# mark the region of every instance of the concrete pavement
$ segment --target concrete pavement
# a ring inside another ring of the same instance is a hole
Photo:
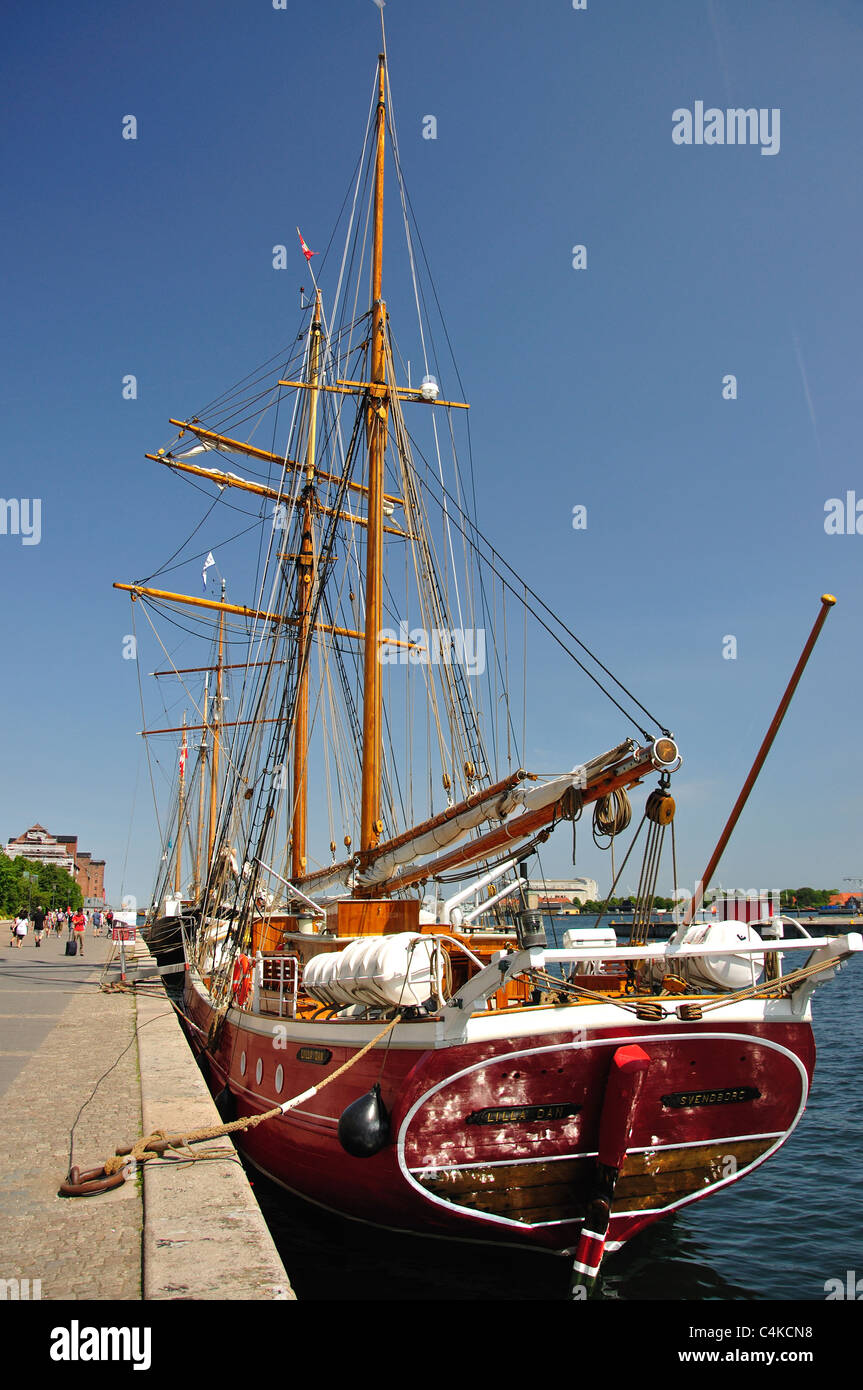
[[[165,1299],[293,1299],[289,1282],[232,1144],[226,1137],[206,1145],[217,1153],[195,1162],[174,1158],[148,1160],[139,1173],[116,1190],[86,1198],[64,1199],[56,1194],[72,1163],[84,1169],[99,1166],[118,1146],[154,1129],[191,1129],[219,1123],[218,1115],[168,999],[159,983],[142,986],[138,992],[102,992],[99,979],[114,948],[109,940],[86,933],[84,958],[64,956],[65,938],[46,937],[36,950],[31,930],[22,949],[8,947],[9,936],[0,934],[0,1245],[0,1298],[10,1296],[10,1280],[38,1282],[41,1299],[112,1300]],[[119,979],[117,964],[107,974]]]

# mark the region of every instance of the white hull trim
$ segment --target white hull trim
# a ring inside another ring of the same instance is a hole
[[[691,1195],[677,1200],[665,1206],[635,1211],[615,1211],[611,1220],[650,1215],[660,1215],[685,1205],[738,1180],[767,1160],[787,1139],[799,1123],[808,1097],[808,1075],[798,1057],[786,1047],[767,1039],[729,1032],[692,1032],[675,1034],[678,1041],[735,1041],[767,1047],[791,1060],[798,1069],[801,1082],[801,1098],[794,1118],[787,1130],[778,1132],[776,1142],[762,1155],[747,1166]],[[460,1078],[485,1067],[497,1060],[510,1062],[522,1057],[530,1057],[559,1050],[560,1044],[505,1054],[501,1059],[486,1059],[463,1069],[442,1080],[418,1098],[404,1118],[400,1127],[396,1148],[397,1160],[404,1179],[430,1203],[451,1212],[454,1208],[481,1222],[510,1228],[539,1229],[559,1222],[520,1222],[507,1217],[464,1208],[430,1192],[415,1179],[414,1172],[430,1171],[410,1168],[405,1157],[405,1144],[408,1128],[418,1109],[431,1097]],[[623,1035],[567,1043],[575,1051],[600,1046],[631,1043],[631,1036]],[[639,1035],[639,1043],[668,1040],[667,1033]],[[651,1146],[645,1146],[637,1151],[649,1151]],[[579,1157],[575,1152],[565,1157]],[[663,1147],[657,1143],[657,1151]]]
[[[493,1014],[467,1016],[463,1033],[445,1036],[443,1021],[435,1020],[402,1023],[389,1036],[386,1047],[398,1050],[430,1049],[439,1050],[469,1044],[529,1037],[539,1033],[570,1034],[576,1043],[562,1043],[555,1046],[579,1045],[587,1032],[620,1028],[624,1020],[633,1028],[646,1026],[632,1014],[624,1015],[621,1009],[611,1004],[517,1010]],[[361,1048],[379,1033],[382,1021],[331,1021],[318,1024],[259,1014],[231,1007],[226,1016],[232,1027],[265,1037],[277,1037],[305,1044]],[[746,1000],[710,1011],[708,1022],[714,1024],[810,1023],[811,1006],[798,1015],[792,1011],[792,1000]],[[673,1013],[661,1023],[667,1033],[683,1037],[692,1020],[680,1020]],[[196,978],[190,982],[208,1008],[216,1007],[201,981]]]

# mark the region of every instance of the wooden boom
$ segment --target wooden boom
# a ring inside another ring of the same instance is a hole
[[[830,609],[836,602],[836,598],[828,593],[821,596],[821,609],[758,753],[701,879],[696,885],[696,890],[682,926],[690,925],[702,902],[704,894],[769,752]]]

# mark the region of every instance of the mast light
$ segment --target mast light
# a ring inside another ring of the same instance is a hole
[[[654,766],[667,767],[679,760],[680,756],[674,740],[666,736],[654,741],[652,747]]]
[[[439,395],[440,389],[436,380],[432,375],[426,374],[422,380],[420,388],[420,394],[423,400],[430,402],[435,401]]]

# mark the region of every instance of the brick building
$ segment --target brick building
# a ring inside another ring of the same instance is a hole
[[[86,904],[91,905],[104,902],[105,898],[104,889],[104,881],[105,861],[93,859],[89,852],[78,851],[77,858],[77,870],[76,877]]]

